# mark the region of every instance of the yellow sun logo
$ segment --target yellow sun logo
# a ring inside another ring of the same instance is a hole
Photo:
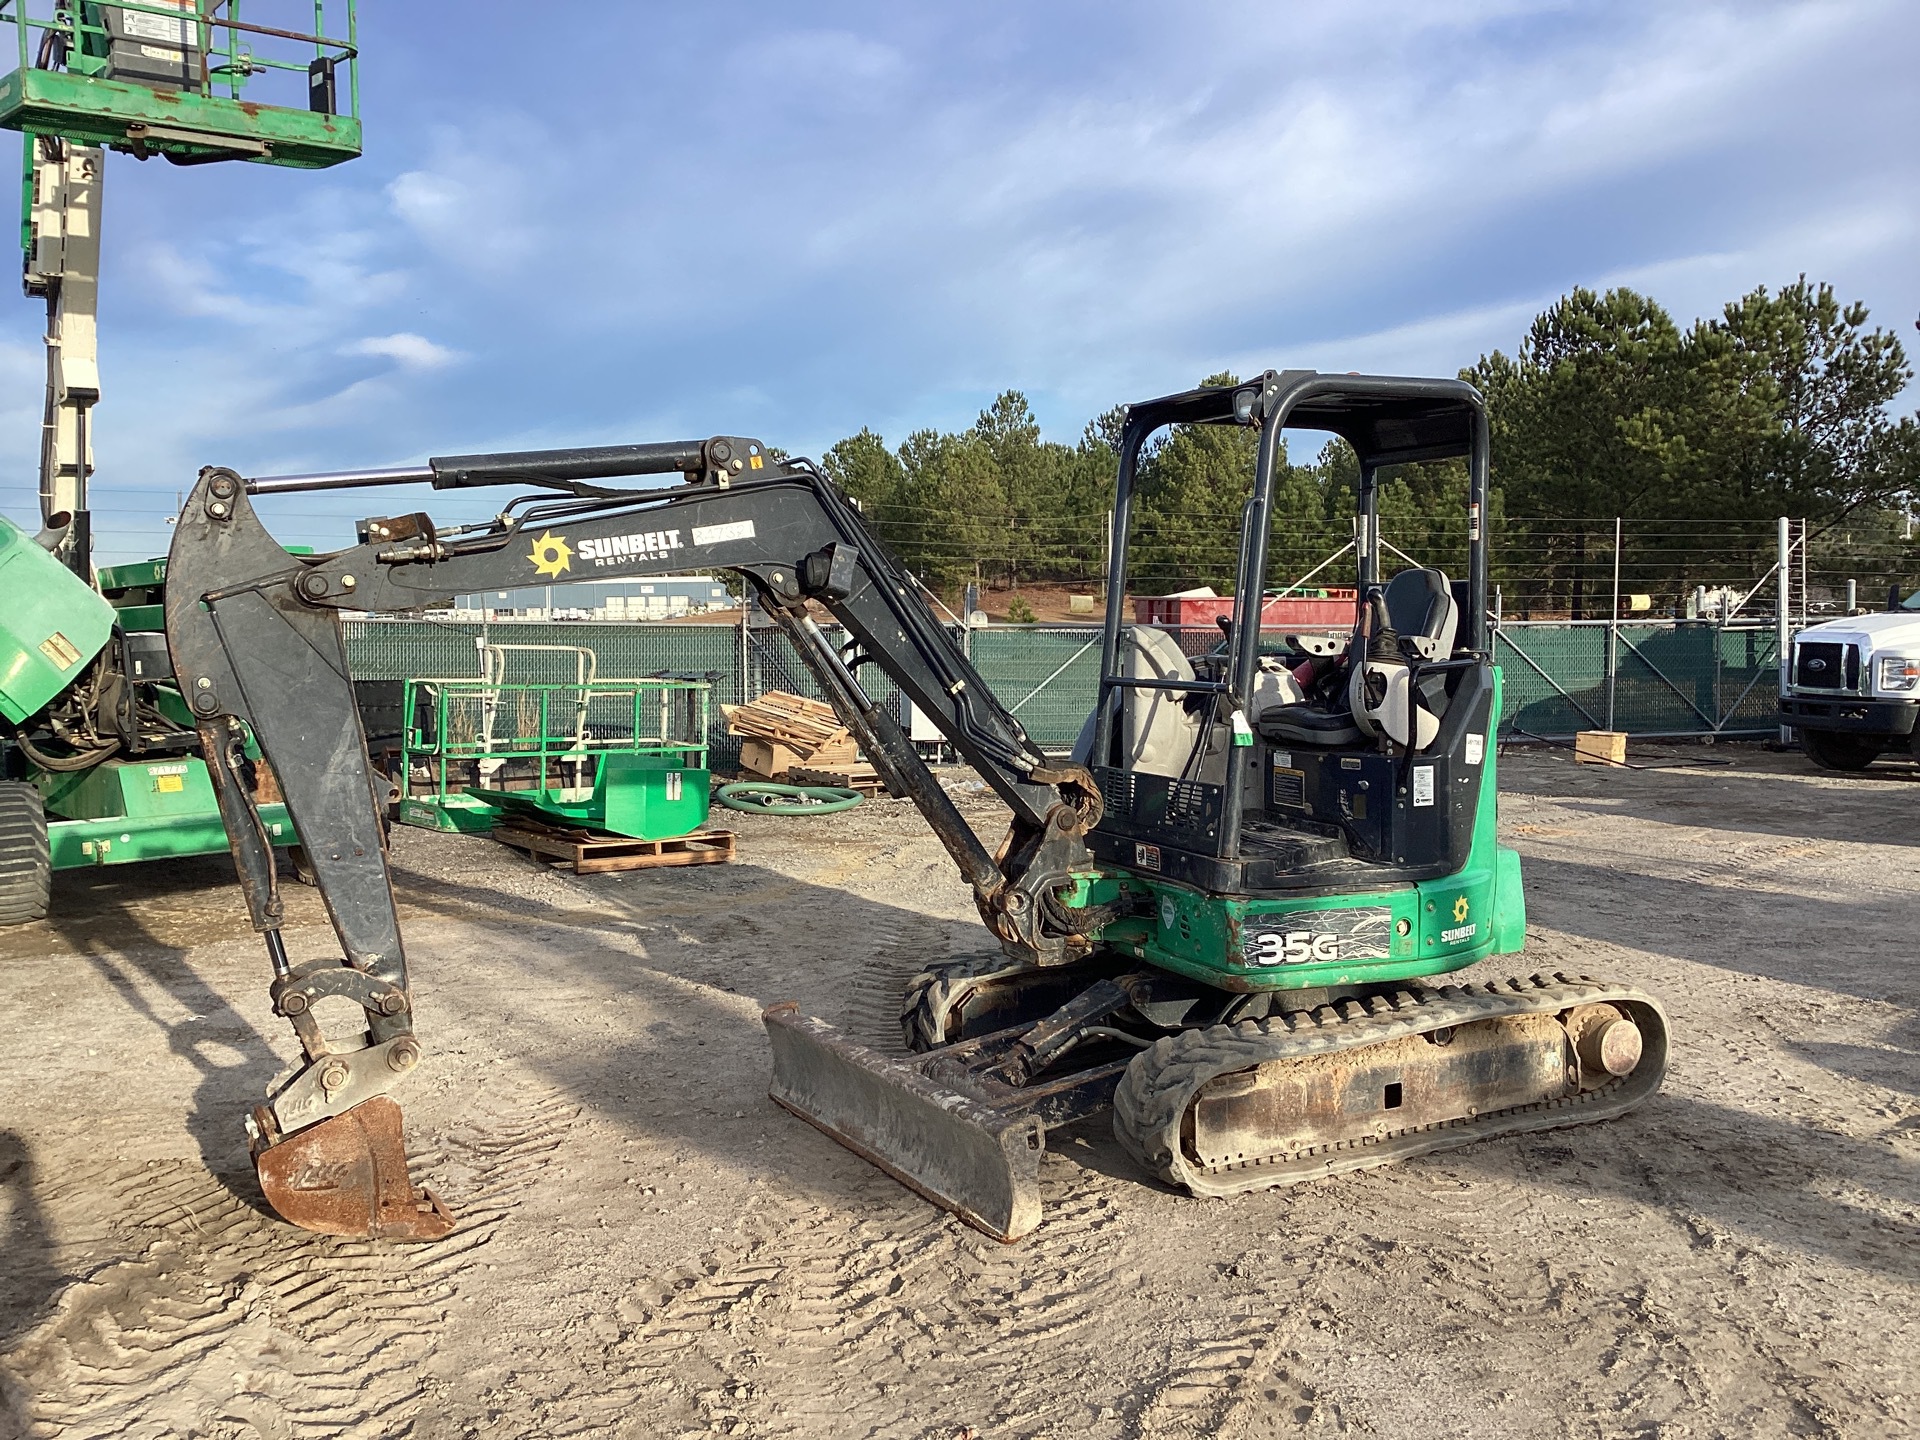
[[[1458,923],[1465,921],[1469,912],[1469,900],[1463,895],[1456,899],[1452,911],[1454,920]]]
[[[554,536],[549,532],[544,532],[534,544],[530,558],[538,574],[555,578],[568,569],[573,552],[562,537]]]

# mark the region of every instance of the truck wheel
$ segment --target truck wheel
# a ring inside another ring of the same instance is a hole
[[[1803,729],[1800,733],[1802,751],[1819,767],[1835,771],[1857,772],[1866,769],[1881,752],[1880,742],[1872,737]]]
[[[49,902],[51,870],[47,826],[40,794],[32,785],[16,782],[0,782],[0,925],[18,924],[45,918]]]

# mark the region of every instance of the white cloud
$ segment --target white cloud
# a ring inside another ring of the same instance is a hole
[[[144,292],[180,315],[244,326],[260,326],[285,318],[288,309],[283,303],[265,302],[236,293],[207,253],[190,253],[169,242],[156,242],[144,246],[132,256],[134,271],[145,283]]]
[[[411,332],[401,332],[389,335],[366,337],[342,346],[342,354],[389,358],[405,370],[426,371],[441,369],[462,358],[459,352]]]
[[[568,175],[570,154],[528,120],[518,130],[501,122],[473,132],[446,130],[436,136],[429,164],[397,175],[384,189],[392,213],[441,260],[492,277],[510,276],[534,254],[550,227],[541,207],[541,185],[550,186],[551,201],[587,182],[581,174]],[[576,225],[582,217],[577,203],[567,208],[565,218]]]

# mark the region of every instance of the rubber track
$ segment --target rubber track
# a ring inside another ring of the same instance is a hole
[[[1586,977],[1557,975],[1474,986],[1417,987],[1270,1019],[1188,1031],[1159,1040],[1130,1064],[1114,1097],[1114,1131],[1121,1144],[1154,1176],[1199,1196],[1223,1196],[1283,1186],[1331,1174],[1378,1166],[1488,1138],[1595,1122],[1625,1113],[1657,1090],[1666,1070],[1668,1026],[1660,1002],[1643,992]],[[1306,1059],[1431,1031],[1512,1015],[1554,1013],[1587,1003],[1622,1002],[1644,1033],[1642,1063],[1629,1075],[1599,1088],[1549,1101],[1237,1163],[1214,1172],[1192,1163],[1181,1149],[1182,1120],[1204,1086],[1220,1076],[1275,1061]]]
[[[920,1054],[949,1042],[945,1032],[951,1007],[978,980],[1019,974],[1030,968],[997,956],[957,960],[919,973],[910,981],[901,1004],[900,1023],[904,1042],[908,1051]]]
[[[50,856],[46,824],[39,794],[32,786],[17,782],[0,782],[0,925],[18,924],[43,918],[47,911],[50,892]]]

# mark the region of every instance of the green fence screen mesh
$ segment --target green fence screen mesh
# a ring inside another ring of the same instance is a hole
[[[1554,737],[1607,726],[1638,735],[1760,735],[1774,728],[1777,640],[1771,628],[1726,628],[1708,621],[1654,624],[1508,623],[1497,631],[1496,654],[1506,679],[1502,734]],[[820,690],[782,631],[703,624],[358,619],[345,622],[349,662],[356,679],[464,678],[479,674],[481,643],[583,647],[593,651],[601,679],[653,677],[707,680],[716,704],[732,704],[773,689],[819,697]],[[977,671],[1038,743],[1054,751],[1070,748],[1095,700],[1100,654],[1098,627],[993,626],[963,637]],[[528,651],[505,679],[535,684],[566,678],[540,669],[569,663]],[[717,769],[737,766],[738,746],[715,715],[713,757]],[[899,712],[893,686],[870,664],[858,672],[870,693]],[[1192,631],[1179,637],[1189,653],[1208,647],[1218,635]]]

